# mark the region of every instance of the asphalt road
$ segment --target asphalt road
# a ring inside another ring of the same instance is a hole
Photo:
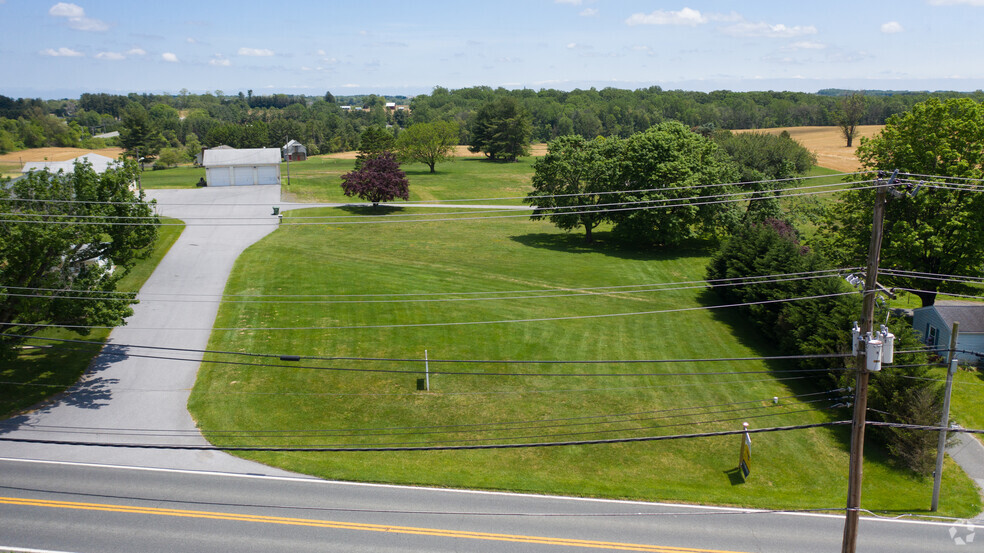
[[[397,552],[622,550],[664,552],[839,552],[843,517],[830,515],[782,514],[672,505],[328,482],[312,479],[267,477],[0,460],[0,548],[80,552],[183,551],[352,551]],[[951,536],[966,539],[971,532],[984,536],[984,526],[969,528],[949,524],[863,519],[858,551],[877,553],[984,551],[984,540],[960,546]]]

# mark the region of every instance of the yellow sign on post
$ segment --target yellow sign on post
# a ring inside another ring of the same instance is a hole
[[[747,479],[750,473],[751,455],[751,443],[750,436],[747,432],[748,426],[747,422],[743,423],[743,427],[746,431],[743,437],[740,450],[739,467],[743,479]]]

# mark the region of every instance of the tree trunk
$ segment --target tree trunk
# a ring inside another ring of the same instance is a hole
[[[590,225],[584,225],[585,229],[585,243],[588,244],[593,244],[592,228],[594,228]]]
[[[928,291],[911,292],[919,297],[922,303],[922,307],[928,307],[934,305],[937,295],[936,291]]]
[[[848,148],[852,147],[853,143],[853,138],[855,138],[851,135],[848,135],[847,138],[847,146]]]

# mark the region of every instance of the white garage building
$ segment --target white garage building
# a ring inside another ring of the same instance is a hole
[[[204,151],[202,164],[206,169],[206,179],[208,186],[251,185],[280,185],[280,173],[281,153],[279,148],[256,148],[254,149],[210,149]]]

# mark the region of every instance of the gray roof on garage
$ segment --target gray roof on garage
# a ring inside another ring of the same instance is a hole
[[[281,154],[279,148],[255,148],[251,149],[211,149],[205,150],[202,165],[206,167],[233,166],[278,165],[281,160]]]

